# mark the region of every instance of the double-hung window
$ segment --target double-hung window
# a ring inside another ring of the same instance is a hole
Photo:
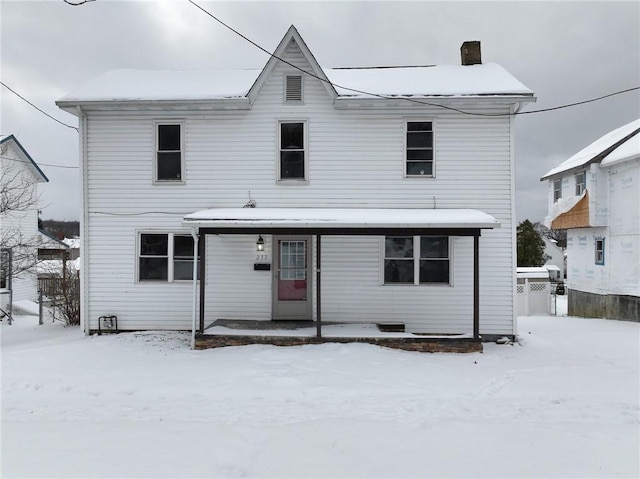
[[[193,253],[194,241],[192,235],[168,233],[141,233],[139,239],[138,270],[138,281],[154,280],[170,282],[193,279]]]
[[[443,236],[386,236],[384,244],[384,284],[413,284],[450,283],[450,268],[449,237]]]
[[[433,122],[427,121],[408,121],[406,124],[406,139],[405,143],[406,155],[406,168],[405,172],[406,176],[413,176],[434,177],[434,155]]]
[[[580,172],[575,175],[576,187],[575,193],[577,196],[582,195],[586,188],[586,173],[587,172],[584,171]]]
[[[595,265],[605,265],[605,238],[595,238]]]
[[[279,125],[279,180],[303,180],[307,179],[307,173],[306,130],[306,122],[287,122],[281,121]]]
[[[562,179],[557,179],[553,181],[553,192],[554,202],[557,202],[562,196]]]
[[[160,182],[174,182],[183,180],[184,160],[182,125],[179,121],[169,123],[156,123],[156,150],[155,173],[155,181]]]

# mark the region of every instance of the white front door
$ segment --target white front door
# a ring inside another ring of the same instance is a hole
[[[312,320],[311,244],[311,237],[295,236],[273,236],[274,245],[275,265],[273,288],[273,312],[272,316],[274,320]]]

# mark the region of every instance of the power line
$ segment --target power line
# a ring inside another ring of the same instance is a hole
[[[65,168],[74,169],[79,168],[79,166],[63,165],[46,164],[46,163],[37,162],[38,167],[39,166],[44,166],[61,168]],[[0,158],[8,160],[18,161],[20,162],[29,163],[28,161],[22,160],[18,158],[7,157],[5,156],[0,156]]]
[[[75,130],[79,132],[78,128],[63,122],[50,115],[41,109],[19,94],[8,86],[4,82],[0,81],[0,84],[6,88],[15,95],[37,110],[45,115],[51,119],[64,126]]]
[[[453,107],[421,101],[413,98],[388,96],[347,87],[334,83],[326,79],[305,70],[270,52],[249,38],[233,28],[196,3],[192,0],[186,0],[219,23],[270,56],[290,66],[307,75],[341,89],[384,99],[394,100],[399,99],[427,106],[431,106],[445,109],[468,115],[477,116],[502,117],[545,112],[562,109],[597,101],[606,98],[636,90],[640,90],[640,86],[635,87],[619,91],[588,100],[573,103],[554,107],[524,112],[518,112],[506,114],[499,114],[468,112]]]

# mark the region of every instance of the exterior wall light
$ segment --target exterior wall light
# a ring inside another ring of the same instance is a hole
[[[257,251],[261,252],[264,251],[264,240],[260,234],[259,237],[257,241],[256,242]]]

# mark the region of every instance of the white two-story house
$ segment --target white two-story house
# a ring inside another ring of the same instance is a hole
[[[567,229],[567,267],[568,311],[570,315],[589,317],[604,317],[613,319],[640,320],[640,120],[635,120],[603,136],[548,172],[541,180],[549,182],[549,213],[544,224],[552,229]]]
[[[0,137],[0,238],[1,242],[0,281],[0,307],[7,313],[11,308],[12,303],[24,300],[35,301],[37,297],[37,280],[35,268],[37,261],[37,249],[40,241],[38,235],[38,185],[49,181],[41,169],[14,135]]]
[[[487,337],[515,335],[514,112],[535,99],[533,93],[497,64],[481,64],[479,41],[462,45],[462,65],[406,68],[322,69],[296,29],[291,26],[263,70],[179,72],[111,71],[57,101],[58,106],[80,118],[83,201],[82,234],[83,325],[86,332],[97,330],[101,316],[116,316],[120,330],[163,329],[205,329],[216,320],[298,320],[355,323],[401,323],[406,332],[437,335],[464,334]],[[200,267],[195,272],[194,257],[199,251]]]

